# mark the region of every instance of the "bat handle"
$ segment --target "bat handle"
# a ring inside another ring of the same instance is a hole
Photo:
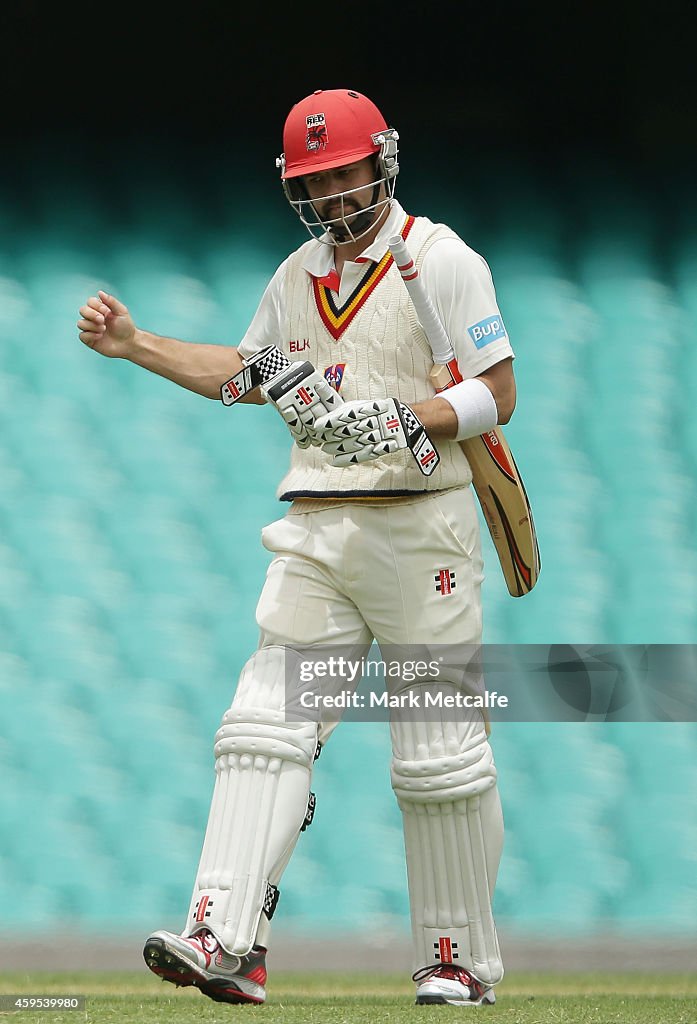
[[[418,276],[418,271],[412,258],[405,241],[401,235],[392,236],[388,241],[388,245],[392,253],[395,263],[404,281],[415,280]]]
[[[459,371],[456,359],[452,359],[451,361],[445,364],[434,364],[429,374],[430,379],[436,391],[441,392],[462,381],[462,377]]]
[[[402,236],[398,235],[390,238],[388,244],[396,266],[401,275],[411,299],[419,322],[428,339],[436,364],[448,364],[454,357],[454,352],[449,339],[434,307],[421,281],[419,271]]]

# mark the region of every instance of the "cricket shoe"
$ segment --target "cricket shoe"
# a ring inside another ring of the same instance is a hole
[[[216,1001],[239,1004],[261,1004],[266,999],[265,985],[267,974],[265,963],[266,948],[254,947],[250,953],[244,956],[238,956],[227,952],[209,930],[203,930],[192,936],[177,935],[166,931],[156,931],[146,941],[143,954],[147,966],[162,979],[180,986],[196,986],[205,995]]]
[[[411,977],[417,984],[415,1001],[417,1005],[432,1004],[446,1004],[460,1006],[475,1006],[495,1004],[495,996],[492,988],[479,981],[468,971],[462,967],[451,964],[442,964],[422,968]]]

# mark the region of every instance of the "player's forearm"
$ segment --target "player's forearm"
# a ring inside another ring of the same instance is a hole
[[[161,336],[137,329],[130,361],[191,391],[210,399],[221,400],[220,387],[243,368],[243,361],[236,348],[226,346],[187,342]],[[262,405],[264,400],[257,389],[243,400]]]
[[[490,371],[473,379],[480,391],[470,393],[475,383],[463,382],[447,393],[454,398],[456,392],[461,392],[460,411],[464,414],[461,422],[451,402],[440,396],[413,405],[413,409],[432,438],[453,440],[458,436],[459,427],[468,426],[463,417],[468,417],[477,428],[468,433],[459,433],[460,437],[474,436],[483,429],[490,429],[494,423],[505,424],[509,422],[516,404],[516,390],[513,375],[508,360]],[[486,400],[482,405],[482,395],[487,396]],[[465,393],[460,390],[466,388],[471,389]]]
[[[457,415],[451,405],[440,397],[436,397],[419,403],[413,403],[411,407],[426,429],[431,438],[454,439],[457,433],[458,425]]]

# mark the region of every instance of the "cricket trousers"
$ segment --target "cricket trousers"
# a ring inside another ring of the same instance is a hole
[[[313,767],[311,751],[316,740],[325,745],[338,721],[336,714],[311,726],[288,723],[284,717],[284,671],[279,665],[290,648],[337,647],[354,661],[366,656],[375,640],[385,661],[386,651],[443,650],[475,647],[481,643],[482,620],[480,594],[483,572],[478,513],[470,486],[430,494],[407,504],[347,503],[305,512],[299,504],[262,530],[262,543],[273,554],[255,613],[260,632],[259,647],[242,671],[232,704],[216,737],[218,779],[188,920],[190,931],[199,925],[202,902],[214,908],[210,925],[231,952],[244,953],[254,944],[268,946],[272,896],[303,828]],[[402,814],[413,941],[413,969],[446,962],[463,966],[488,985],[499,981],[503,973],[491,906],[503,841],[503,821],[488,731],[480,709],[448,706],[425,716],[406,711],[390,714],[391,783]],[[419,687],[445,686],[443,677],[419,680]],[[256,838],[243,850],[240,831]],[[463,687],[454,675],[449,688]]]
[[[477,644],[481,642],[482,622],[480,587],[483,579],[479,524],[470,486],[433,494],[413,503],[393,505],[346,504],[316,511],[288,515],[262,529],[262,544],[274,554],[257,607],[257,619],[261,632],[261,644],[342,644],[368,647],[373,639],[384,644]]]
[[[482,643],[481,587],[483,570],[478,514],[471,486],[430,495],[414,503],[382,506],[360,503],[289,515],[263,528],[262,543],[274,554],[256,610],[261,644],[338,645],[356,658],[368,652],[374,638],[383,651],[445,644],[455,648]],[[485,935],[484,947],[469,952],[471,916],[481,916],[480,908],[466,903],[491,902],[503,844],[503,820],[491,753],[480,711],[443,712],[440,718],[396,714],[390,723],[393,754],[392,783],[403,813],[414,943],[414,968],[440,960],[442,951],[460,947],[458,962],[494,983],[502,972],[496,939]],[[476,827],[482,846],[471,859],[451,848],[471,844],[466,825],[458,830],[458,820],[466,815],[463,789],[442,782],[469,753],[479,820]],[[483,876],[469,881],[470,900],[463,894],[459,876],[448,882],[447,874],[461,875],[464,870]],[[455,861],[441,867],[443,878],[431,878],[426,859],[440,855],[440,861]],[[320,723],[320,741],[325,744],[336,722]],[[474,760],[484,748],[488,767]],[[446,816],[428,812],[437,809],[450,811]]]

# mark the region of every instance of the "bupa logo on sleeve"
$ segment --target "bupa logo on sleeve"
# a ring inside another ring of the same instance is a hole
[[[480,349],[490,343],[506,336],[506,331],[500,313],[486,318],[468,328],[468,332],[477,349]]]

